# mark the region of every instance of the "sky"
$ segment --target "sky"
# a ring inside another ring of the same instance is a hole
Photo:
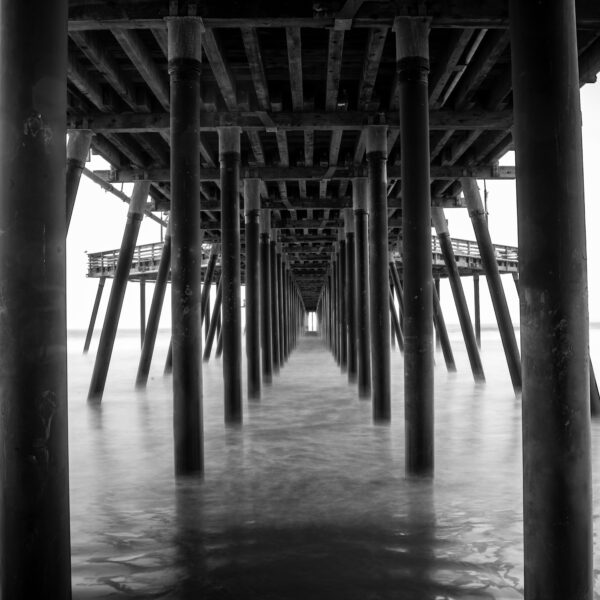
[[[127,205],[117,197],[104,191],[86,177],[82,177],[67,240],[67,321],[69,329],[87,329],[98,283],[97,279],[87,278],[87,252],[120,248],[127,212]],[[600,322],[600,237],[594,227],[600,220],[600,209],[595,174],[600,158],[600,84],[588,84],[581,89],[587,234],[590,322]],[[498,244],[517,245],[516,194],[514,181],[487,181],[489,224],[492,241]],[[119,327],[129,329],[139,328],[139,284],[129,282],[125,298]],[[451,237],[475,240],[472,227],[466,209],[447,209],[446,213]],[[442,280],[441,295],[443,312],[447,323],[453,324],[458,322],[448,282]],[[161,240],[160,224],[145,218],[140,229],[138,244],[154,242]],[[518,324],[518,300],[512,276],[503,276],[504,287],[514,324]],[[483,278],[480,283],[482,325],[495,323],[492,304]],[[96,324],[97,332],[102,325],[110,290],[110,280],[107,280]],[[473,288],[471,278],[463,277],[463,285],[472,316],[473,312]],[[170,298],[167,290],[160,327],[168,328],[170,319]],[[93,157],[87,167],[93,170],[108,168],[100,157]],[[146,283],[146,305],[148,311],[154,285]],[[501,164],[514,165],[514,155],[511,151],[501,160]],[[122,187],[125,193],[130,194],[132,186],[128,184]],[[479,181],[480,187],[483,193],[483,182]]]

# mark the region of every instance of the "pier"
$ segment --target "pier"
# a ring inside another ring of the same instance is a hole
[[[111,282],[84,408],[93,416],[102,412],[124,295],[129,281],[140,284],[140,351],[131,394],[151,389],[150,371],[164,296],[171,296],[170,342],[164,370],[169,392],[171,481],[184,485],[212,478],[204,405],[219,400],[222,430],[242,446],[250,402],[260,403],[277,389],[290,398],[293,387],[279,388],[298,348],[306,365],[310,355],[328,353],[357,407],[367,408],[369,436],[403,431],[393,468],[409,482],[396,491],[413,498],[411,489],[430,489],[442,475],[436,462],[436,345],[449,375],[458,371],[439,296],[439,279],[448,278],[473,385],[490,385],[481,355],[480,282],[488,285],[514,401],[522,407],[523,591],[526,600],[590,600],[594,597],[591,420],[600,410],[600,399],[590,360],[580,87],[595,80],[600,67],[600,6],[589,0],[560,0],[544,3],[515,0],[399,1],[340,0],[300,3],[192,1],[0,0],[0,160],[1,410],[0,597],[72,598],[70,530],[65,258],[67,235],[82,175],[129,204],[120,249],[89,254],[88,276],[99,280],[84,349],[88,353],[106,280]],[[477,180],[516,180],[519,248],[493,245]],[[394,576],[386,580],[397,597],[461,593]],[[475,240],[453,239],[446,216],[450,210],[468,211]],[[520,323],[512,322],[500,276],[511,272],[520,296]],[[165,232],[160,244],[138,245],[138,234],[144,218],[160,222]],[[310,588],[312,597],[345,597],[336,576]],[[218,357],[221,384],[203,384],[210,357]],[[475,311],[470,315],[462,277],[473,277]],[[94,171],[85,167],[92,153],[105,159],[110,168]],[[308,315],[316,320],[318,337],[306,335]],[[147,315],[144,285],[156,284]],[[515,152],[515,166],[498,164],[508,151]],[[414,523],[428,522],[412,503]],[[188,574],[190,582],[202,580],[204,572]],[[128,196],[115,185],[134,184]],[[367,477],[354,492],[366,495]],[[297,597],[275,585],[279,597]],[[200,584],[184,593],[207,592]],[[311,399],[320,394],[312,381]]]

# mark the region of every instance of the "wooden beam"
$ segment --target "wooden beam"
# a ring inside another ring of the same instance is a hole
[[[431,17],[433,28],[508,28],[509,21],[508,8],[506,0],[462,0],[458,2],[447,0],[424,0],[418,2],[419,16]],[[272,0],[256,1],[238,4],[236,14],[217,18],[202,18],[205,28],[229,28],[238,29],[245,26],[270,28],[279,27],[298,27],[328,29],[334,26],[337,15],[314,18],[298,15],[304,6],[298,3],[278,3],[278,17],[260,16],[274,12]],[[150,6],[144,14],[125,14],[118,2],[103,6],[87,1],[77,7],[70,1],[69,22],[69,31],[104,29],[108,30],[155,29],[165,28],[164,17],[168,15],[168,3],[159,0],[154,7]],[[391,26],[395,16],[415,16],[415,0],[401,0],[397,2],[371,2],[374,8],[366,18],[353,17],[352,28],[367,28],[382,25]],[[577,26],[584,29],[598,29],[600,25],[600,7],[595,0],[576,0]],[[223,0],[203,1],[202,7],[205,14],[217,14],[223,10]],[[130,11],[136,7],[131,5]]]
[[[242,27],[241,32],[245,50],[247,57],[254,86],[259,107],[264,111],[271,111],[271,105],[268,84],[256,29],[251,27]]]
[[[433,70],[430,77],[430,87],[429,102],[431,108],[439,108],[439,100],[451,76],[459,69],[458,63],[474,33],[471,29],[452,31],[446,52],[443,55],[442,61]]]
[[[276,135],[277,144],[279,155],[279,163],[281,167],[289,167],[289,156],[287,139],[287,135],[285,130],[277,130]]]
[[[312,167],[314,162],[314,131],[310,130],[304,130],[304,162],[306,167]]]
[[[343,5],[341,9],[336,13],[336,19],[353,19],[363,4],[364,4],[365,0],[346,0]]]
[[[156,28],[154,29],[150,29],[165,58],[168,58],[168,37],[167,33],[166,28]]]
[[[111,54],[109,54],[93,32],[72,32],[70,37],[123,100],[127,104],[134,110],[143,110],[146,108],[145,103],[138,103],[134,86],[124,73]]]
[[[68,79],[90,102],[101,110],[106,111],[111,108],[105,102],[105,98],[100,84],[87,73],[78,61],[69,55],[68,60],[67,73]]]
[[[151,57],[138,32],[135,31],[115,29],[113,34],[129,58],[160,103],[165,109],[169,109],[170,97],[170,91],[166,76],[158,67]]]
[[[272,131],[302,131],[306,129],[317,131],[340,130],[361,130],[378,116],[390,127],[399,128],[399,116],[397,111],[382,113],[374,113],[359,111],[315,112],[294,113],[288,112],[259,113],[255,112],[241,113],[201,111],[201,131],[214,131],[225,123],[229,125],[238,125],[245,130]],[[68,127],[72,129],[85,128],[100,132],[122,132],[133,133],[168,130],[170,126],[170,118],[168,112],[147,114],[135,113],[73,115],[68,117]],[[508,130],[512,125],[512,110],[489,111],[475,108],[460,111],[447,109],[435,110],[430,111],[430,130],[470,130],[474,129],[493,130]],[[268,126],[260,119],[266,115],[268,122]]]
[[[343,133],[342,129],[334,129],[331,135],[329,153],[329,167],[337,167],[338,163],[341,144]]]
[[[303,80],[302,69],[301,42],[301,31],[299,27],[286,27],[286,36],[288,56],[290,83],[292,98],[293,111],[302,111],[304,107]]]
[[[355,168],[346,166],[330,167],[281,167],[255,167],[241,166],[241,177],[251,177],[274,182],[304,180],[308,181],[339,180],[353,179],[358,174]],[[499,166],[495,164],[481,165],[477,166],[457,164],[458,165],[440,166],[432,165],[430,169],[432,179],[443,179],[454,180],[460,177],[472,177],[478,179],[494,179],[503,180],[516,178],[516,169],[512,166]],[[101,170],[95,173],[112,183],[127,183],[141,180],[170,181],[170,172],[168,168],[133,169]],[[220,172],[218,168],[202,169],[201,180],[216,182],[220,181]],[[401,179],[401,165],[388,165],[388,178],[393,179]]]
[[[339,83],[340,79],[344,39],[344,30],[330,29],[329,34],[327,69],[326,90],[326,111],[337,111],[337,104],[339,88]]]
[[[246,134],[247,135],[254,155],[255,161],[259,166],[265,166],[265,160],[263,148],[260,138],[259,132],[253,130],[251,131],[247,131]]]
[[[232,74],[223,57],[221,46],[214,31],[210,29],[202,32],[202,44],[205,54],[225,103],[226,107],[230,110],[237,110],[237,105],[236,85]]]
[[[479,48],[475,56],[457,86],[454,92],[451,96],[451,100],[454,108],[459,110],[467,107],[473,94],[479,87],[499,58],[506,49],[509,43],[509,34],[505,31],[490,31],[486,36]]]
[[[373,97],[373,92],[376,79],[387,35],[388,28],[374,28],[369,31],[366,54],[363,62],[362,75],[359,81],[359,88],[357,106],[362,110],[368,110],[370,104]]]

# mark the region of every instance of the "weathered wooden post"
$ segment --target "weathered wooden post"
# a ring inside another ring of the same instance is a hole
[[[238,125],[218,128],[219,142],[221,196],[221,228],[222,308],[223,383],[224,387],[224,414],[226,423],[240,423],[242,419],[242,376],[241,337],[242,333],[241,316],[240,231],[240,191],[239,187],[240,171],[240,143],[241,129]]]
[[[480,298],[479,273],[473,273],[473,280],[474,302],[474,325],[476,341],[479,348],[481,348],[481,326],[480,303]]]
[[[389,421],[391,416],[390,314],[389,309],[388,252],[387,193],[387,125],[369,125],[367,129],[366,153],[368,165],[369,243],[371,355],[373,417],[375,421]]]
[[[521,293],[521,341],[523,384],[524,523],[525,595],[526,600],[592,600],[593,588],[591,465],[586,238],[575,0],[557,0],[551,3],[509,1],[517,181],[517,201],[519,240],[519,274]]]
[[[468,355],[473,376],[476,381],[486,381],[471,319],[454,253],[446,219],[442,208],[436,207],[432,209],[432,220],[435,227],[443,257],[445,262],[459,320]]]
[[[148,181],[142,181],[134,184],[125,227],[115,273],[111,288],[107,309],[96,356],[88,394],[88,402],[100,402],[102,399],[111,358],[119,320],[136,244],[137,238],[150,185]]]
[[[340,367],[342,372],[347,372],[348,362],[347,325],[346,294],[347,279],[346,266],[346,244],[344,230],[338,230],[338,251],[337,255],[338,275],[338,285],[339,295],[338,299],[339,329]]]
[[[434,466],[433,406],[433,359],[431,219],[428,90],[429,60],[429,20],[421,18],[395,18],[397,67],[400,95],[400,139],[402,151],[401,175],[402,179],[403,260],[404,306],[404,375],[406,438],[406,471],[411,476],[433,476]]]
[[[278,230],[273,228],[271,232],[270,251],[270,262],[271,278],[270,282],[271,288],[271,322],[272,344],[272,350],[273,370],[274,374],[278,374],[280,369],[280,341],[279,318],[279,302],[276,249]]]
[[[147,383],[150,368],[163,305],[170,268],[171,256],[171,245],[170,224],[166,231],[154,289],[148,319],[146,330],[146,334],[143,339],[142,349],[136,379],[136,387],[144,387]]]
[[[83,353],[87,353],[90,345],[99,308],[105,284],[106,277],[102,276],[104,277],[100,277],[96,294],[93,306],[89,324],[84,344]]]
[[[357,340],[358,396],[363,399],[370,398],[371,392],[371,361],[370,352],[371,346],[370,323],[369,270],[368,226],[367,177],[357,177],[352,180],[353,205],[355,234],[356,304]]]
[[[246,267],[246,346],[247,368],[247,385],[248,399],[258,399],[261,395],[261,366],[260,343],[260,227],[259,219],[260,211],[260,179],[244,179],[245,229]]]
[[[146,287],[145,289],[146,277],[142,274],[139,281],[140,289],[140,346],[143,347],[144,339],[146,332]]]
[[[346,291],[347,341],[348,381],[354,384],[357,380],[358,370],[357,362],[358,360],[357,353],[357,325],[356,302],[355,243],[354,216],[352,208],[348,208],[344,210],[344,224],[346,239],[346,276],[347,280]]]
[[[260,266],[261,288],[260,306],[261,316],[261,337],[262,359],[262,371],[263,383],[268,384],[272,383],[273,367],[272,341],[271,320],[271,278],[270,255],[270,242],[271,220],[270,209],[260,209]]]
[[[461,178],[462,187],[477,241],[497,321],[513,387],[516,393],[521,392],[521,361],[510,314],[498,268],[497,262],[488,228],[484,206],[475,179],[469,178]]]
[[[177,475],[203,472],[202,380],[201,359],[201,316],[200,307],[202,247],[200,212],[200,88],[202,20],[195,17],[173,17],[167,19],[171,114],[170,119],[171,147],[171,210],[170,214],[172,255],[171,268],[172,324],[173,422],[174,426],[175,470]]]
[[[437,333],[437,339],[439,340],[448,372],[456,372],[456,367],[444,318],[436,286],[435,285],[432,291],[433,299],[433,313],[435,329]]]
[[[203,356],[203,362],[208,362],[212,351],[212,347],[215,337],[219,337],[218,329],[219,317],[221,312],[222,302],[222,273],[219,277],[216,292],[215,300],[210,321],[209,332],[206,341]]]
[[[0,487],[2,494],[0,505],[0,595],[3,599],[48,598],[71,599],[71,573],[69,515],[69,476],[67,417],[67,357],[65,267],[66,235],[65,203],[67,40],[67,0],[18,2],[2,0],[0,4],[0,138],[3,142],[0,157],[0,283],[2,291],[2,309],[0,313],[0,411]]]

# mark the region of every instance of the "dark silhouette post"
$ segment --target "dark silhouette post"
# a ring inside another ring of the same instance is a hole
[[[2,494],[0,505],[0,595],[3,599],[42,598],[71,599],[67,407],[67,361],[65,276],[66,228],[65,208],[67,43],[68,3],[64,0],[53,2],[20,2],[1,0],[0,7],[0,137],[3,143],[0,158],[0,220],[2,227],[0,238],[0,283],[2,291],[2,310],[0,314],[0,410],[0,483]]]
[[[203,468],[202,382],[201,355],[201,314],[200,309],[202,256],[200,218],[200,88],[202,20],[195,17],[174,17],[167,19],[171,109],[170,122],[171,144],[171,211],[170,216],[172,253],[171,276],[172,310],[172,352],[174,441],[175,449],[175,471],[177,475],[201,473]]]
[[[430,176],[428,86],[429,70],[429,20],[421,18],[395,18],[397,67],[400,96],[400,140],[402,152],[401,176],[402,180],[403,268],[404,302],[404,376],[406,439],[406,471],[411,476],[432,476],[434,469],[433,405],[433,329]]]
[[[517,204],[519,219],[519,274],[521,293],[521,326],[524,482],[524,517],[525,599],[530,600],[593,599],[593,583],[590,412],[586,238],[575,0],[556,0],[550,3],[509,1],[509,5],[517,178]]]

